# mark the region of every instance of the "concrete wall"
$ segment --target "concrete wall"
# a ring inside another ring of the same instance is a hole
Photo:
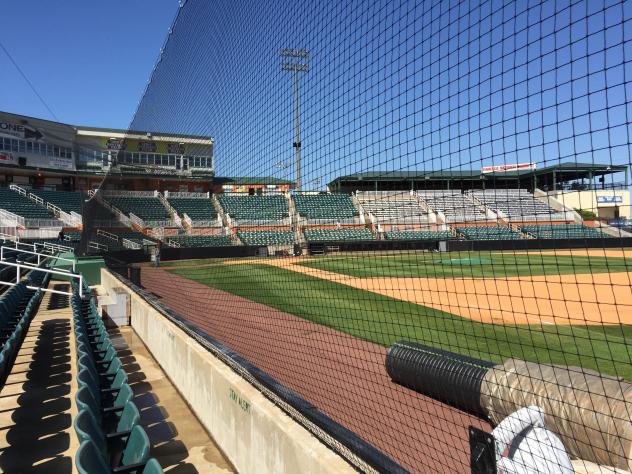
[[[107,292],[122,287],[130,291],[131,325],[221,449],[240,473],[347,473],[356,472],[351,466],[273,404],[256,389],[136,294],[128,289],[106,269],[102,269],[101,284]]]
[[[596,190],[578,191],[563,190],[559,191],[550,191],[548,194],[555,197],[567,207],[572,209],[576,208],[591,211],[602,217],[611,218],[608,214],[608,210],[613,210],[615,206],[619,206],[619,213],[621,218],[630,218],[631,209],[630,204],[630,192],[627,190]],[[614,196],[620,197],[622,202],[616,203],[597,203],[597,197],[611,197]]]

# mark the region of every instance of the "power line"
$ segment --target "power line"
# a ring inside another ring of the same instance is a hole
[[[29,86],[33,92],[38,98],[47,110],[56,121],[60,121],[56,115],[48,105],[41,95],[38,92],[33,84],[26,75],[3,44],[0,41],[0,47],[4,52],[20,74]]]

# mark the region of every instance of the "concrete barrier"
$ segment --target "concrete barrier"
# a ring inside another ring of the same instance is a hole
[[[254,387],[136,293],[126,286],[106,269],[101,270],[101,284],[108,293],[125,288],[130,295],[131,325],[217,444],[240,473],[347,473],[357,472],[340,456],[329,449],[301,425],[287,415]]]

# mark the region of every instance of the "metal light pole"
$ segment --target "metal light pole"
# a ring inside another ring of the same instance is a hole
[[[281,67],[283,71],[293,72],[294,78],[294,98],[295,120],[295,129],[296,135],[294,145],[296,156],[296,190],[300,192],[301,184],[301,172],[300,168],[301,150],[300,132],[299,111],[299,101],[298,84],[299,72],[309,72],[309,65],[307,62],[309,55],[309,51],[305,49],[295,49],[285,48],[280,51],[280,56],[285,59]]]

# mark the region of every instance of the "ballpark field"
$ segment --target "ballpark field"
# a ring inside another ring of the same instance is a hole
[[[632,295],[629,290],[632,279],[632,252],[619,250],[582,250],[567,251],[426,253],[348,254],[312,257],[221,260],[195,260],[166,263],[163,269],[185,278],[382,346],[388,346],[400,338],[411,339],[438,347],[497,362],[514,357],[542,363],[552,363],[583,367],[632,380],[632,356],[626,348],[625,338],[632,334]]]

